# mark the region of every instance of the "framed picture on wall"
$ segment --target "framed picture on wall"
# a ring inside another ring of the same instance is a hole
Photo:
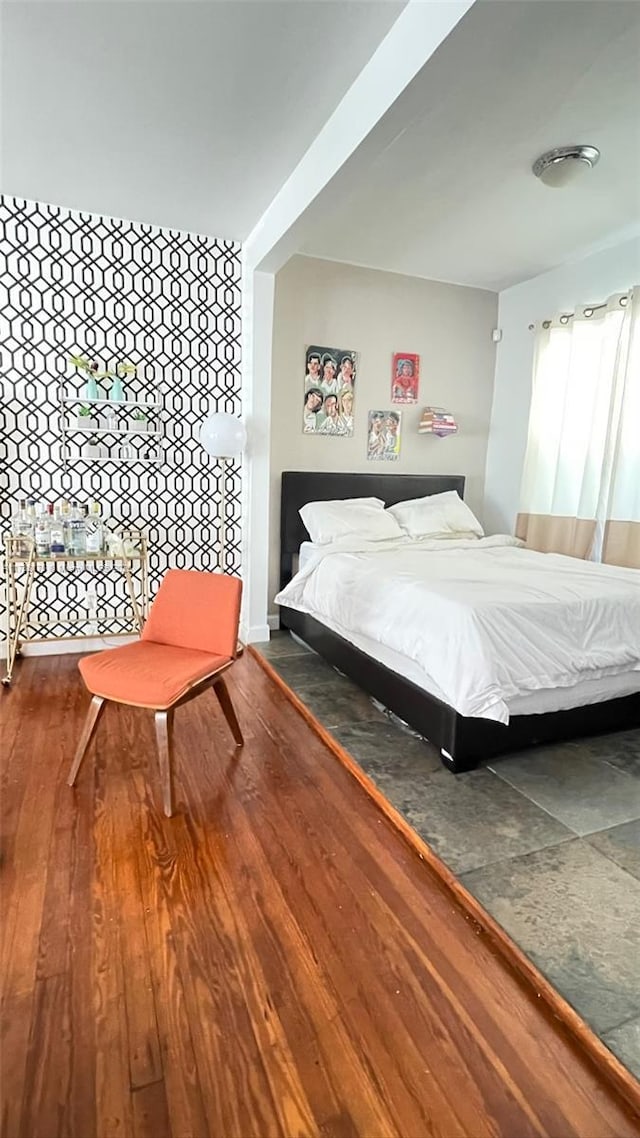
[[[394,410],[370,410],[368,414],[368,425],[367,456],[368,460],[394,461],[398,459],[400,453],[401,413]]]
[[[351,437],[353,433],[353,422],[355,391],[358,363],[358,353],[352,350],[310,345],[305,349],[305,361],[303,433]]]
[[[394,353],[392,360],[392,381],[391,402],[397,404],[416,404],[418,399],[420,358],[418,354],[404,352]]]

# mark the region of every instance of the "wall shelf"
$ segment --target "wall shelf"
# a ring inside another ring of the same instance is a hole
[[[145,431],[132,429],[118,428],[91,428],[71,426],[68,425],[65,429],[65,434],[72,434],[79,433],[89,435],[133,435],[145,440],[153,437],[160,438],[165,438],[169,437],[161,430],[155,429]]]
[[[156,457],[152,458],[148,457],[120,457],[116,455],[112,456],[100,456],[92,457],[80,455],[69,457],[65,460],[65,466],[74,463],[83,462],[92,464],[97,463],[105,463],[110,462],[118,464],[128,464],[135,463],[156,465],[160,465],[165,455],[160,454]]]
[[[105,399],[90,400],[81,396],[63,396],[60,401],[65,405],[74,405],[81,404],[91,406],[108,406],[115,409],[125,409],[129,407],[136,408],[146,408],[161,409],[163,405],[159,402],[143,401],[126,399],[121,401]]]
[[[111,463],[118,465],[149,465],[160,466],[165,460],[163,445],[166,438],[160,416],[163,405],[158,399],[136,399],[112,400],[106,398],[88,399],[79,394],[72,394],[61,389],[59,394],[60,408],[60,455],[64,470],[81,463],[100,465]],[[88,455],[82,452],[88,438],[95,436],[103,438],[109,436],[140,440],[126,448],[130,453],[123,455],[117,453]],[[86,427],[74,422],[68,421],[75,416],[72,409],[81,406],[95,408],[99,426]],[[149,412],[148,429],[142,430],[125,425],[127,421],[136,410]],[[111,423],[104,425],[106,408],[110,413]]]

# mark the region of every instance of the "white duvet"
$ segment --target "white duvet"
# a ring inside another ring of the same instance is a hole
[[[640,571],[595,564],[560,555],[529,552],[514,537],[496,536],[479,539],[417,540],[407,539],[372,543],[347,538],[319,548],[276,599],[277,603],[326,619],[345,637],[357,632],[412,659],[431,677],[446,699],[459,713],[509,723],[508,701],[540,689],[573,686],[583,681],[640,669]]]

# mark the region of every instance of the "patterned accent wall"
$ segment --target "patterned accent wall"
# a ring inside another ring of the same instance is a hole
[[[208,569],[217,565],[219,468],[198,443],[198,426],[212,410],[240,414],[240,247],[233,243],[0,196],[0,372],[3,386],[0,420],[0,528],[6,530],[16,498],[102,500],[108,519],[145,529],[149,540],[152,596],[167,566]],[[158,400],[163,430],[162,461],[157,465],[129,458],[125,463],[116,448],[99,462],[75,456],[64,470],[61,455],[61,393],[82,395],[85,381],[67,361],[71,354],[87,355],[109,370],[122,360],[137,365],[137,377],[124,385],[130,398]],[[227,467],[226,571],[240,570],[241,526],[241,476],[238,462]]]

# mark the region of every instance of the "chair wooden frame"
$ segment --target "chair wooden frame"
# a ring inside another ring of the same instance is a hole
[[[83,760],[94,737],[102,711],[106,702],[122,703],[128,706],[144,707],[154,711],[159,764],[162,784],[164,813],[168,817],[173,816],[173,714],[176,708],[191,701],[208,689],[213,689],[232,734],[237,748],[243,747],[244,741],[242,733],[223,675],[236,660],[231,659],[221,667],[196,682],[169,705],[156,708],[130,701],[112,699],[94,694],[90,704],[82,732],[68,778],[68,786],[75,785]]]

